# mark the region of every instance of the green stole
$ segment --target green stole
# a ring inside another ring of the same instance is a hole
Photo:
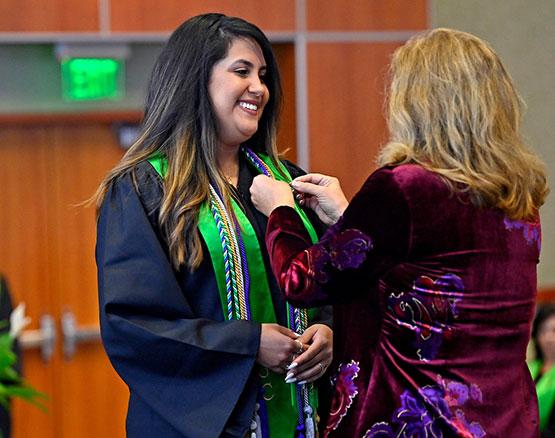
[[[249,300],[252,320],[262,323],[273,323],[277,322],[266,271],[258,239],[250,222],[237,202],[232,198],[231,203],[234,214],[239,224],[247,258],[251,286]],[[286,437],[293,436],[296,429],[299,413],[296,396],[296,384],[285,384],[284,376],[273,372],[265,368],[260,368],[259,373],[263,395],[265,401],[270,432],[270,437]],[[200,206],[198,227],[208,249],[215,274],[224,318],[227,318],[227,306],[225,270],[220,237],[208,200]],[[276,179],[290,183],[292,178],[285,166],[279,161],[279,171],[267,155],[257,154],[260,159],[271,169]],[[160,176],[164,178],[167,172],[167,159],[160,155],[155,155],[148,160]],[[317,242],[317,235],[305,212],[296,203],[295,208],[310,236],[313,244]],[[313,417],[316,425],[317,394],[313,389],[310,396],[310,402],[314,413]],[[313,319],[315,310],[309,310],[309,320]],[[291,327],[289,305],[287,303],[288,322]]]
[[[540,377],[536,384],[536,390],[538,399],[540,422],[540,430],[544,430],[549,420],[555,401],[555,367],[552,367],[549,371]],[[541,371],[542,366],[542,362],[538,360],[534,360],[528,364],[534,382]]]

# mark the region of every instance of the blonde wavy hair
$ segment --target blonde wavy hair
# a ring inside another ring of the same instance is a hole
[[[453,189],[467,191],[476,205],[498,208],[512,219],[533,219],[549,192],[543,163],[523,142],[520,131],[523,104],[510,77],[499,58],[489,45],[472,34],[449,29],[439,28],[416,35],[394,53],[390,69],[390,86],[388,94],[388,121],[390,140],[381,151],[378,161],[381,166],[415,163],[441,175]]]

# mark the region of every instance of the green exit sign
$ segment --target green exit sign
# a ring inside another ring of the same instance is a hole
[[[124,61],[122,60],[107,58],[70,58],[61,60],[62,84],[62,93],[64,100],[73,101],[104,100],[102,99],[116,100],[124,97]]]

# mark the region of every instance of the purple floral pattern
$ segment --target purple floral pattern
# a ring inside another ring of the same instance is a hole
[[[529,222],[518,220],[512,220],[506,217],[505,216],[504,222],[505,228],[510,231],[513,230],[522,230],[523,236],[526,241],[528,245],[536,244],[538,251],[541,251],[541,229],[539,221],[535,222]]]
[[[464,287],[462,280],[456,274],[447,274],[435,280],[423,275],[414,282],[412,291],[408,293],[391,293],[388,298],[388,305],[398,324],[414,332],[415,339],[413,345],[420,360],[427,361],[435,358],[444,339],[452,334],[451,322],[458,317],[457,305],[461,298]]]
[[[329,280],[328,266],[340,271],[357,268],[365,261],[367,252],[373,248],[372,239],[359,230],[350,228],[342,230],[343,222],[341,218],[337,223],[328,229],[320,241],[312,250],[312,261],[314,274],[317,281],[324,283]]]
[[[416,395],[407,390],[402,393],[400,397],[401,406],[394,412],[391,422],[382,422],[376,423],[365,433],[364,438],[424,437],[439,437],[455,435],[466,438],[483,438],[486,434],[480,423],[468,421],[462,408],[471,403],[482,404],[482,394],[479,388],[473,384],[468,386],[459,382],[446,380],[438,376],[437,385],[426,386],[419,389]]]
[[[359,362],[351,360],[348,364],[339,364],[337,376],[332,379],[332,383],[335,388],[329,419],[324,434],[325,438],[330,432],[336,429],[352,404],[354,399],[358,393],[358,390],[355,381],[360,370]]]

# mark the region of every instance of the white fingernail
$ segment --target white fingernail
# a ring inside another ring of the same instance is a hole
[[[295,376],[296,375],[292,372],[290,372],[287,374],[285,379],[287,380]]]
[[[298,363],[294,362],[293,362],[286,368],[289,370],[290,370],[298,366]]]
[[[300,381],[296,384],[301,385],[306,384],[306,380],[302,380],[304,381]]]
[[[297,379],[295,377],[291,377],[293,378],[287,379],[285,381],[285,383],[291,384],[289,383],[295,383]]]

